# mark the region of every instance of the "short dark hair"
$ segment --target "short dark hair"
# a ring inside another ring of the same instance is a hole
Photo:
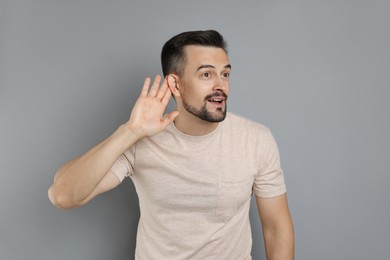
[[[173,37],[165,43],[162,49],[161,56],[161,63],[164,77],[171,73],[175,73],[181,76],[183,72],[184,66],[186,59],[184,49],[185,46],[192,45],[196,45],[213,47],[222,48],[227,54],[227,45],[222,35],[218,32],[214,30],[207,30],[203,31],[190,31],[181,33]]]

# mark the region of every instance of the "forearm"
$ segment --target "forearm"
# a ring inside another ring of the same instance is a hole
[[[294,260],[294,233],[292,223],[286,225],[282,228],[278,228],[278,229],[263,227],[264,241],[266,250],[267,260]]]
[[[135,105],[132,110],[129,121],[117,129],[112,135],[83,155],[67,163],[58,170],[54,179],[54,183],[49,189],[48,195],[50,199],[57,207],[66,208],[70,208],[84,204],[95,196],[112,188],[119,184],[117,178],[108,173],[110,169],[120,155],[140,139],[147,136],[152,136],[164,130],[175,118],[179,114],[175,110],[164,116],[164,112],[171,96],[171,92],[165,79],[160,88],[161,76],[156,76],[152,86],[149,88],[151,82],[150,78],[146,78],[139,97]]]
[[[63,207],[69,207],[76,206],[92,192],[110,169],[119,156],[139,139],[135,134],[125,127],[121,126],[110,136],[102,142],[83,155],[69,162],[61,167],[57,172],[54,179],[54,182],[49,191],[49,193],[54,200]]]

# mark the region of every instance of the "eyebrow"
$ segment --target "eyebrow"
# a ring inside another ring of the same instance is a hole
[[[215,69],[216,67],[212,65],[204,64],[206,65],[202,65],[198,67],[197,71],[198,71],[204,68],[211,68]],[[224,66],[224,68],[228,68],[231,69],[231,65],[229,64],[228,64]]]

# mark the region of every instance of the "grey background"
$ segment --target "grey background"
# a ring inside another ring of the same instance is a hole
[[[230,58],[233,67],[229,110],[265,124],[272,129],[280,148],[288,189],[289,201],[296,231],[296,259],[390,259],[389,247],[390,225],[389,153],[390,41],[390,1],[202,1],[94,1],[90,0],[74,1],[0,1],[0,208],[0,259],[133,259],[137,223],[139,215],[137,198],[131,180],[127,180],[118,188],[100,196],[84,207],[68,211],[59,210],[49,203],[46,192],[59,165],[85,152],[111,134],[119,125],[127,120],[144,78],[161,72],[159,56],[162,45],[172,36],[186,30],[215,28],[220,31],[229,42]],[[253,259],[265,259],[260,223],[253,203],[250,214],[253,230]]]

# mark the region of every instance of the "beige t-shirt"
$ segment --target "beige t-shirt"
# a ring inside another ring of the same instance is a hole
[[[269,129],[259,124],[230,113],[226,117],[211,134],[200,136],[189,136],[176,129],[174,124],[170,124],[164,131],[152,137],[142,139],[121,155],[111,169],[121,181],[128,175],[133,180],[139,200],[140,210],[135,258],[139,260],[162,259],[174,260],[179,259],[203,259],[246,260],[251,259],[252,238],[249,217],[250,200],[253,192],[259,197],[271,197],[283,194],[286,190],[283,174],[280,165],[278,148]]]

